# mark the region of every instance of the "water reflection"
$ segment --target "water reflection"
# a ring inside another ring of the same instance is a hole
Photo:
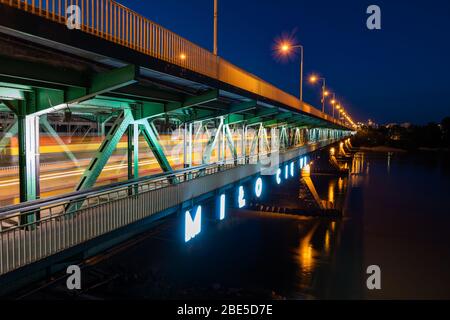
[[[95,270],[110,275],[114,280],[109,286],[99,286],[89,292],[91,297],[138,298],[241,298],[245,297],[278,298],[355,299],[368,298],[450,298],[450,257],[447,253],[450,246],[449,220],[447,196],[450,192],[450,159],[406,158],[395,153],[388,161],[391,170],[388,176],[386,166],[386,154],[375,155],[358,153],[350,164],[349,176],[315,175],[310,176],[321,199],[334,200],[334,207],[345,211],[341,219],[304,217],[242,209],[228,210],[223,221],[219,222],[205,216],[204,231],[186,247],[179,241],[180,233],[175,216],[172,224],[154,237],[132,246],[95,266]],[[300,179],[282,177],[282,183],[278,186],[275,177],[263,178],[264,191],[261,197],[273,206],[296,207],[300,201]],[[382,292],[367,292],[365,285],[366,276],[365,269],[370,264],[381,265],[383,274]],[[428,184],[436,190],[432,193],[417,192]],[[205,207],[205,213],[213,211]]]

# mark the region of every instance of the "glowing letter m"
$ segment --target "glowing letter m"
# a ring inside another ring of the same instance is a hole
[[[186,211],[185,216],[185,242],[189,241],[196,236],[201,232],[201,206],[198,206],[195,215],[194,219],[192,219],[190,212],[191,211]]]

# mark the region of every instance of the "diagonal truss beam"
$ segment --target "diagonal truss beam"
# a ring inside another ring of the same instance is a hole
[[[144,120],[139,123],[141,125],[143,134],[145,139],[154,155],[163,171],[166,172],[172,172],[173,170],[167,158],[164,153],[164,151],[158,139],[158,135],[156,131],[155,127],[149,124],[148,120]]]
[[[224,124],[223,118],[221,118],[220,121],[219,125],[214,135],[210,137],[206,146],[205,149],[202,160],[203,164],[209,164],[212,153],[212,152],[217,144],[218,141]]]
[[[78,167],[80,167],[80,165],[77,159],[64,142],[60,137],[59,135],[53,128],[48,121],[47,116],[45,115],[40,117],[40,121],[43,127],[52,137],[58,144],[63,150],[72,162]]]
[[[18,122],[16,119],[5,131],[3,136],[0,140],[0,152],[4,149],[5,149],[7,145],[11,143],[11,138],[17,134],[18,132]]]
[[[231,152],[232,152],[233,158],[235,161],[237,158],[237,152],[233,139],[230,129],[228,124],[223,125],[225,129],[225,133],[227,141],[228,146]]]
[[[76,189],[76,191],[84,190],[93,187],[100,174],[126,130],[133,120],[132,112],[126,108],[118,117],[109,131],[107,135],[94,156],[89,165],[86,169]]]

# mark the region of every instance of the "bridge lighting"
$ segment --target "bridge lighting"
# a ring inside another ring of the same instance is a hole
[[[276,44],[275,47],[278,56],[290,57],[295,52],[294,49],[300,49],[300,84],[299,99],[302,103],[303,99],[303,59],[304,61],[303,55],[304,57],[303,50],[303,46],[298,44],[292,44],[295,43],[295,39],[291,36],[290,37],[286,37],[276,40]]]
[[[244,191],[244,190],[243,186],[239,186],[238,202],[238,206],[239,208],[243,208],[246,204],[246,201],[244,197],[245,196]]]
[[[333,100],[332,98],[331,103],[333,106],[336,102],[336,100],[334,99]]]
[[[309,82],[313,84],[317,82],[318,81],[318,77],[315,75],[311,75],[309,79]]]
[[[281,182],[281,170],[279,167],[277,170],[276,176],[276,180],[277,184],[280,184]]]
[[[257,181],[256,179],[255,188],[255,193],[256,197],[260,197],[262,193],[262,187],[263,189],[262,181],[261,177],[258,177]]]
[[[285,43],[283,44],[282,44],[280,48],[281,52],[286,53],[288,53],[291,49],[290,45],[286,43]]]
[[[225,203],[226,197],[225,199],[225,194],[222,194],[220,197],[220,206],[219,215],[219,219],[222,220],[225,218]]]
[[[333,148],[330,148],[330,155],[333,156],[335,155],[335,148],[331,147]]]
[[[288,165],[285,165],[285,178],[287,181],[289,174],[289,170]]]
[[[291,162],[290,167],[290,173],[291,177],[294,177],[294,162]]]
[[[324,114],[325,110],[325,98],[329,93],[326,89],[326,80],[324,77],[320,77],[316,75],[311,75],[309,79],[310,84],[314,84],[320,80],[322,80],[322,100],[321,98],[322,104],[322,111]]]
[[[182,53],[180,55],[180,59],[183,60],[187,59],[186,58],[186,54]]]
[[[202,211],[201,206],[198,206],[195,215],[194,219],[192,219],[190,212],[191,211],[186,211],[185,214],[185,242],[189,241],[196,236],[201,232],[201,217]]]

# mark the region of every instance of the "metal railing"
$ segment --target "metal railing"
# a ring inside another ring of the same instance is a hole
[[[189,199],[192,193],[189,189],[197,189],[201,193],[208,184],[187,187],[186,182],[200,180],[197,178],[218,174],[233,168],[245,167],[237,163],[221,163],[179,170],[168,174],[163,174],[108,186],[91,189],[87,191],[49,198],[0,209],[0,275],[41,259],[139,220],[177,205]],[[32,217],[25,223],[21,222],[24,217]],[[213,190],[216,186],[212,184],[209,189]]]
[[[0,275],[11,271],[107,233],[158,213],[221,187],[258,173],[261,167],[258,161],[262,154],[237,158],[230,161],[188,168],[172,172],[137,179],[74,193],[29,202],[0,209]],[[302,153],[314,151],[336,141],[336,139],[327,139],[291,149],[279,153],[281,163],[296,157]],[[215,178],[207,178],[213,174]]]
[[[1,3],[11,6],[62,24],[66,23],[68,14],[67,10],[72,4],[80,7],[80,27],[82,31],[179,66],[221,81],[247,91],[305,112],[337,124],[344,125],[341,121],[337,120],[306,103],[301,103],[299,99],[252,74],[238,67],[215,55],[211,52],[162,27],[139,14],[112,0],[0,0]]]

